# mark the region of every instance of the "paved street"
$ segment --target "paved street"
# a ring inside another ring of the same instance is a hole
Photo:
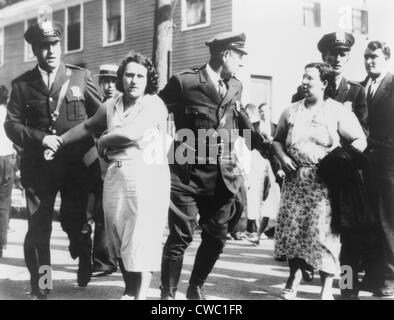
[[[245,300],[255,300],[280,299],[280,290],[284,285],[288,271],[286,263],[277,262],[272,258],[273,240],[262,240],[262,245],[258,247],[252,246],[247,240],[235,241],[229,241],[219,261],[216,265],[206,284],[207,299],[232,300],[236,299]],[[51,242],[51,246],[54,289],[48,299],[59,300],[119,299],[123,291],[123,281],[120,273],[100,278],[93,278],[91,282],[87,288],[79,288],[76,284],[77,261],[70,258],[68,251],[68,241],[58,222],[54,222]],[[29,285],[28,280],[29,276],[23,260],[23,242],[28,223],[24,220],[10,219],[9,242],[3,256],[0,260],[0,299],[29,299]],[[178,299],[184,299],[195,253],[200,240],[197,234],[185,257],[178,297]],[[299,290],[298,299],[319,299],[319,281],[318,276],[311,285],[302,284]],[[159,299],[159,282],[160,272],[155,272],[148,297],[154,300]],[[361,292],[361,299],[372,299],[371,294]],[[335,297],[339,299],[339,290],[335,289]]]

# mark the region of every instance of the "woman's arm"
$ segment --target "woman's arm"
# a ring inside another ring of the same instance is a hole
[[[110,147],[121,147],[126,146],[144,137],[149,130],[157,128],[164,123],[165,123],[168,115],[167,110],[163,102],[156,96],[148,97],[146,104],[138,117],[138,120],[127,126],[116,128],[109,133],[101,137],[99,142],[101,150]]]
[[[106,129],[107,125],[107,104],[102,104],[95,114],[90,118],[81,123],[64,133],[61,137],[63,141],[62,145],[66,145],[77,141],[90,136],[94,134],[100,134]]]
[[[366,137],[362,128],[357,118],[354,113],[347,110],[344,110],[339,119],[338,124],[338,131],[342,138],[350,142],[352,146],[359,150],[361,152],[365,150],[367,146],[367,142]]]
[[[280,118],[277,126],[273,143],[273,148],[276,155],[280,161],[283,169],[288,172],[295,171],[297,170],[297,165],[286,153],[284,147],[288,132],[287,127],[288,127],[288,123],[289,109],[286,109],[282,114]]]

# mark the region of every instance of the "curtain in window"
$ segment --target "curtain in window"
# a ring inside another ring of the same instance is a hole
[[[119,0],[107,0],[107,40],[108,43],[119,41],[120,41],[122,37],[121,30],[121,1]]]
[[[187,25],[188,27],[206,23],[206,1],[204,0],[186,0],[187,8],[186,7]]]

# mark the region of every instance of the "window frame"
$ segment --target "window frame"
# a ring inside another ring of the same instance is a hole
[[[65,8],[65,22],[64,35],[65,33],[64,42],[64,47],[65,45],[64,53],[67,54],[75,53],[83,51],[84,47],[84,7],[83,3],[79,3],[79,4],[70,5]],[[71,7],[79,6],[78,5],[80,6],[80,18],[81,22],[80,29],[80,48],[78,49],[72,50],[68,50],[68,9]]]
[[[206,11],[206,22],[202,24],[192,26],[188,27],[187,24],[187,0],[182,0],[181,3],[181,31],[186,31],[198,29],[208,27],[211,25],[211,10],[212,12],[211,0],[203,0],[205,1]]]
[[[125,42],[125,2],[124,0],[120,0],[121,20],[121,39],[118,41],[112,42],[108,42],[108,36],[107,15],[107,1],[109,0],[104,0],[102,1],[103,9],[103,18],[102,22],[103,30],[103,47],[106,47],[121,44]]]
[[[4,32],[5,34],[5,30],[4,26],[0,26],[0,47],[2,48],[0,54],[0,69],[5,63],[4,59],[5,55],[5,37]]]
[[[352,33],[357,34],[359,34],[363,36],[368,36],[369,32],[369,14],[368,10],[364,9],[356,8],[352,7],[351,10],[352,22],[351,20],[352,26]],[[353,14],[357,11],[361,13],[361,22],[362,24],[362,16],[364,11],[366,14],[366,33],[363,33],[362,30],[363,26],[361,25],[361,29],[355,29],[354,20],[355,15]]]
[[[302,3],[302,26],[308,28],[321,28],[322,26],[322,8],[320,1],[314,0],[304,0]],[[307,25],[306,22],[305,16],[306,4],[317,4],[319,9],[319,13],[318,11],[319,17],[318,18],[319,25]]]
[[[23,37],[24,45],[24,63],[27,63],[32,62],[36,60],[36,58],[33,52],[33,57],[29,58],[28,56],[29,50],[29,46],[31,49],[31,44],[29,44]],[[25,33],[28,27],[28,20],[31,20],[35,18],[29,18],[24,20],[24,31]],[[37,17],[36,19],[35,17],[36,21],[38,21]]]

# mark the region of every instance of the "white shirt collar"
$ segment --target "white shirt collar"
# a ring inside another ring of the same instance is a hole
[[[49,83],[48,82],[48,72],[44,70],[38,65],[38,69],[43,79],[45,84]],[[58,70],[59,68],[59,66],[53,70],[50,74],[51,80],[51,84],[53,84],[55,78]]]
[[[212,69],[209,64],[208,62],[206,65],[206,69],[209,77],[212,81],[217,89],[218,89],[219,85],[219,80],[221,80],[220,74],[219,74]]]

